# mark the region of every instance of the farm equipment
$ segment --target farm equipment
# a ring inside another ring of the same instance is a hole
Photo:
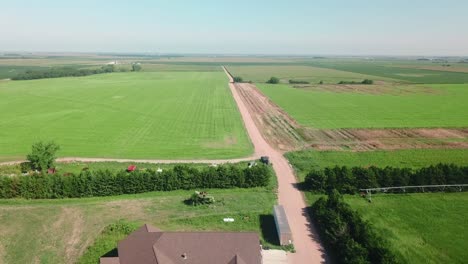
[[[262,156],[260,159],[260,161],[264,164],[269,165],[270,164],[269,159],[269,157],[267,156]]]

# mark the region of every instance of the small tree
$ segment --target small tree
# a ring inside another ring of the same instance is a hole
[[[239,83],[243,82],[243,78],[238,76],[234,77],[233,80],[234,82]]]
[[[215,202],[215,200],[213,196],[209,196],[206,192],[201,192],[195,191],[195,193],[189,198],[187,202],[190,204],[195,206],[207,204],[211,204]]]
[[[132,71],[134,72],[141,71],[142,69],[142,67],[140,63],[133,63],[132,66]]]
[[[280,79],[276,77],[271,77],[267,82],[267,83],[272,84],[278,84],[280,81]]]
[[[36,169],[43,172],[48,169],[53,167],[56,157],[56,152],[61,148],[53,142],[44,142],[40,141],[32,145],[32,152],[26,156],[31,165],[31,168]]]
[[[375,82],[372,81],[374,80],[366,79],[362,81],[362,84],[366,84],[371,85]]]
[[[322,79],[319,83],[321,86],[323,83]]]

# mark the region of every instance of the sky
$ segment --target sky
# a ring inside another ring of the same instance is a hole
[[[236,54],[305,55],[404,55],[427,56],[468,56],[468,1],[464,0],[324,0],[196,0],[135,0],[131,1],[87,0],[70,1],[62,0],[0,0],[0,51],[57,52],[128,52],[151,53]]]

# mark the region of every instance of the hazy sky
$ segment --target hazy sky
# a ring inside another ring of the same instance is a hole
[[[149,52],[174,53],[280,54],[395,55],[468,55],[468,0],[341,0],[227,0],[173,0],[169,1],[147,0],[120,1],[96,0],[29,0],[0,0],[0,51]]]

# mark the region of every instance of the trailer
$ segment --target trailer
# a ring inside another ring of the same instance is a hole
[[[292,234],[286,215],[284,208],[282,205],[275,205],[273,209],[273,213],[280,245],[288,245],[293,243]]]

